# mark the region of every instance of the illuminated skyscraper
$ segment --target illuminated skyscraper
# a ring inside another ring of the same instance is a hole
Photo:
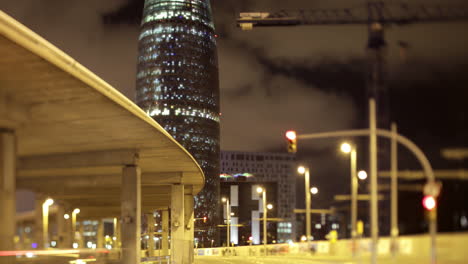
[[[197,218],[207,216],[208,231],[204,233],[211,239],[215,235],[218,216],[219,188],[219,85],[215,33],[211,15],[211,10],[209,0],[146,0],[140,34],[137,81],[137,104],[160,124],[179,142],[192,154],[204,170],[206,179],[204,189],[196,198],[195,213]]]

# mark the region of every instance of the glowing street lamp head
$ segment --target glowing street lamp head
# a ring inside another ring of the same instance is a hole
[[[45,206],[51,206],[54,202],[54,200],[50,198],[48,198],[44,203]]]
[[[316,187],[312,187],[310,190],[311,193],[315,195],[316,194],[318,193],[318,188]]]
[[[287,131],[285,135],[287,139],[292,140],[296,140],[297,136],[295,131],[290,130],[288,131]]]
[[[73,211],[73,214],[79,214],[80,213],[80,209],[79,208],[75,208]]]
[[[307,169],[303,166],[299,166],[298,169],[298,173],[300,174],[304,174],[306,170]]]
[[[366,171],[362,170],[358,172],[358,175],[357,175],[360,180],[364,180],[367,179],[367,175]]]
[[[349,143],[345,142],[346,143],[341,144],[341,151],[345,153],[350,153],[352,149],[351,145]]]
[[[64,214],[64,219],[69,219],[70,217],[70,215],[68,214]]]
[[[222,200],[223,203],[227,202],[227,198],[225,197],[223,197]]]
[[[269,210],[273,209],[273,205],[272,204],[268,204],[267,207],[268,211]]]
[[[262,193],[264,191],[262,187],[257,187],[256,191],[258,192],[256,193]]]

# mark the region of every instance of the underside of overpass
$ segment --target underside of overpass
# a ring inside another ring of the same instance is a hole
[[[15,189],[31,190],[45,197],[51,197],[64,207],[66,212],[75,208],[80,208],[80,217],[93,219],[121,217],[122,247],[131,250],[123,253],[123,263],[139,263],[140,215],[162,208],[171,208],[171,235],[173,242],[173,258],[178,258],[185,254],[177,252],[177,239],[184,240],[193,230],[193,197],[203,188],[204,176],[199,166],[190,154],[179,144],[158,124],[118,91],[48,42],[4,13],[0,12],[0,250],[14,250],[13,240],[15,229]]]

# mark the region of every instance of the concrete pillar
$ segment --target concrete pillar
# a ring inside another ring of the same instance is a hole
[[[185,229],[184,212],[184,185],[178,184],[172,185],[171,192],[171,258],[173,264],[183,264],[184,256],[186,253],[186,247],[184,247],[184,233]]]
[[[147,229],[148,239],[147,243],[148,249],[148,256],[150,257],[154,256],[155,248],[155,244],[154,240],[155,234],[154,236],[155,228],[155,220],[153,214],[154,213],[148,213],[146,214],[147,224]]]
[[[64,219],[64,227],[63,242],[61,248],[72,248],[73,240],[74,235],[72,231],[72,224],[71,213],[68,213],[69,217],[69,219]],[[66,214],[66,212],[70,212],[69,208],[66,207],[64,211]]]
[[[190,194],[185,194],[184,197],[184,212],[185,230],[185,234],[186,254],[184,259],[184,263],[189,264],[193,263],[194,261],[194,225],[194,197]]]
[[[43,249],[45,245],[44,246],[43,227],[43,212],[42,207],[43,203],[45,200],[44,196],[40,195],[41,194],[36,194],[35,202],[34,217],[34,241],[37,245],[37,249]]]
[[[20,228],[20,248],[18,249],[23,250],[24,250],[28,249],[27,240],[27,235],[25,231],[25,229],[24,222]]]
[[[101,218],[98,223],[98,227],[96,237],[97,235],[97,242],[96,247],[100,249],[103,248],[104,248],[104,222]]]
[[[67,221],[64,217],[65,211],[65,209],[63,205],[57,205],[57,211],[55,217],[56,217],[57,229],[57,248],[61,248],[61,249],[70,247],[67,240],[67,236],[70,236],[69,231],[67,234],[67,229],[66,224],[67,226]]]
[[[121,264],[140,264],[141,247],[140,243],[141,229],[141,172],[139,167],[135,165],[128,165],[123,168],[122,179],[121,208],[121,228],[122,250],[122,255]]]
[[[113,243],[113,248],[121,248],[121,235],[120,228],[121,224],[120,223],[120,219],[118,218],[114,218],[114,225],[113,236],[115,237],[115,241],[113,237],[114,245]]]
[[[15,249],[14,241],[16,221],[15,219],[16,211],[15,198],[16,184],[15,186],[16,178],[16,139],[13,131],[5,130],[0,130],[0,251],[13,250]],[[7,264],[14,263],[15,259],[14,257],[3,257],[1,262]]]
[[[169,233],[169,213],[168,209],[164,209],[163,211],[162,209],[162,230],[161,243],[161,247],[162,253],[161,251],[162,256],[168,256],[169,254],[169,245],[168,241]]]
[[[79,249],[85,248],[85,244],[84,231],[84,221],[80,221],[82,222],[79,222],[79,226],[78,231],[79,234],[77,239],[78,247]]]

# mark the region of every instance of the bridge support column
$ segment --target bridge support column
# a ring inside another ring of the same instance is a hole
[[[185,232],[184,237],[185,235],[186,253],[187,253],[184,257],[184,264],[190,264],[194,262],[194,206],[194,197],[190,194],[184,194],[184,214],[185,228]]]
[[[84,221],[80,221],[82,222],[79,222],[79,226],[78,230],[79,234],[77,241],[78,245],[78,248],[81,249],[85,248],[85,244],[84,231]]]
[[[172,263],[177,264],[184,264],[184,255],[186,255],[186,247],[184,247],[184,234],[185,226],[184,215],[184,185],[178,184],[172,185],[171,192],[171,255]]]
[[[141,233],[140,229],[141,221],[141,172],[139,167],[135,165],[128,165],[123,168],[122,179],[121,208],[121,215],[122,221],[121,225],[122,253],[121,264],[140,264],[141,255],[141,248],[140,239]]]
[[[98,249],[103,248],[104,248],[104,223],[103,219],[99,219],[97,233],[97,242],[96,246]]]
[[[14,241],[16,221],[16,207],[15,203],[16,179],[16,138],[13,131],[0,129],[0,251],[14,250],[15,246]],[[15,262],[15,257],[2,257],[2,263],[9,264]]]
[[[148,256],[150,257],[154,256],[155,244],[154,240],[155,234],[154,236],[155,228],[155,221],[153,213],[148,213],[147,215],[146,213],[147,225],[147,229],[148,239],[147,243],[148,249]]]
[[[42,205],[44,201],[44,196],[36,193],[35,201],[34,218],[35,216],[34,223],[34,229],[33,227],[34,235],[34,240],[32,240],[36,243],[37,247],[36,249],[44,249],[45,245],[44,246],[43,219],[43,214]]]
[[[112,238],[114,242],[113,243],[113,248],[121,248],[121,235],[120,228],[121,224],[120,223],[120,219],[116,218],[114,218],[114,223],[113,238]],[[114,238],[115,236],[115,240]]]
[[[56,221],[57,225],[57,237],[58,235],[57,244],[57,248],[61,248],[62,249],[66,248],[70,248],[71,246],[69,239],[70,234],[69,229],[68,227],[67,229],[67,224],[70,224],[69,220],[64,219],[65,209],[63,205],[57,205]]]
[[[162,249],[161,255],[164,256],[168,256],[169,254],[169,245],[168,241],[169,233],[169,213],[168,209],[164,209],[163,211],[162,209],[162,228],[161,247],[161,251]]]

